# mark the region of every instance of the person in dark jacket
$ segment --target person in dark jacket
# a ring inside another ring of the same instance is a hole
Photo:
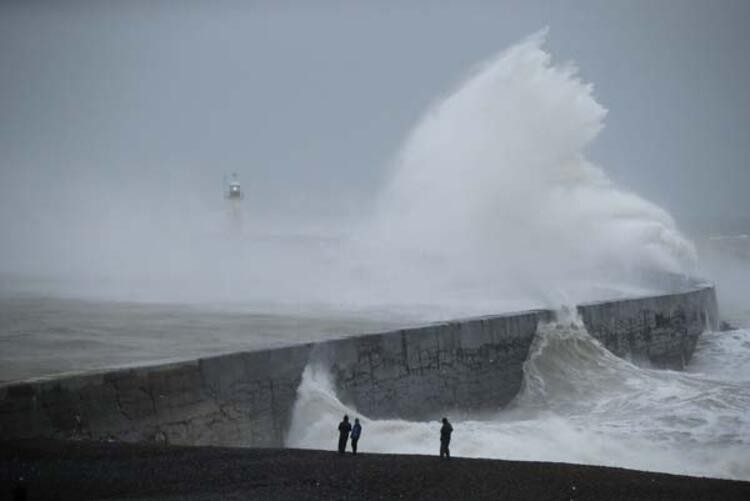
[[[357,453],[357,447],[358,441],[361,435],[362,427],[358,418],[355,418],[355,423],[353,426],[351,433],[351,442],[353,454],[356,455]]]
[[[345,452],[346,446],[349,436],[352,427],[349,421],[348,415],[344,415],[342,422],[338,426],[339,434],[338,451],[342,456]]]
[[[443,417],[442,420],[442,426],[440,432],[440,457],[443,458],[443,457],[450,458],[450,453],[449,446],[453,429],[447,418]]]
[[[23,477],[20,477],[16,483],[13,487],[12,491],[13,497],[13,501],[27,501],[27,489],[26,484]]]

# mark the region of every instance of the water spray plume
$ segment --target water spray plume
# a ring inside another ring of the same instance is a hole
[[[585,159],[585,150],[602,130],[606,110],[594,99],[592,85],[581,81],[573,64],[555,65],[543,47],[547,30],[535,34],[490,60],[448,97],[433,106],[409,136],[395,163],[392,178],[381,198],[377,214],[368,230],[391,258],[395,253],[425,274],[439,273],[446,278],[445,287],[455,283],[504,284],[515,293],[549,297],[550,290],[566,290],[573,300],[590,295],[591,283],[638,285],[637,276],[646,271],[688,272],[696,258],[692,244],[681,235],[669,213],[636,195],[616,188],[602,169]]]

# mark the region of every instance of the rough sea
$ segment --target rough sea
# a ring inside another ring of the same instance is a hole
[[[509,406],[478,415],[449,414],[454,426],[452,453],[461,456],[584,463],[704,476],[750,480],[750,261],[748,230],[704,236],[693,244],[669,213],[635,194],[616,187],[603,170],[586,159],[585,150],[601,131],[605,112],[573,65],[553,65],[541,32],[499,54],[433,107],[409,134],[371,216],[342,238],[257,237],[248,223],[217,232],[223,214],[161,200],[151,208],[122,192],[123,205],[100,211],[89,197],[69,197],[78,204],[66,224],[42,222],[28,229],[36,238],[16,244],[16,260],[3,262],[0,278],[0,382],[183,359],[210,354],[298,343],[384,330],[428,321],[541,307],[554,308],[592,300],[650,293],[640,279],[651,270],[697,276],[717,282],[722,319],[731,323],[730,331],[704,332],[686,372],[657,370],[615,357],[592,338],[576,318],[540,327],[525,367],[523,390]],[[344,412],[362,419],[361,452],[437,454],[439,423],[368,419],[340,401],[326,371],[312,365],[304,371],[287,446],[332,449],[336,426]],[[67,274],[61,287],[29,275]]]

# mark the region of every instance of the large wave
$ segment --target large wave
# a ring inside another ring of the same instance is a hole
[[[542,31],[501,53],[484,65],[446,98],[434,105],[411,133],[395,163],[391,179],[364,239],[375,243],[383,257],[376,269],[396,269],[400,290],[412,283],[423,284],[417,294],[457,288],[475,292],[478,298],[507,295],[558,304],[601,297],[616,289],[627,290],[642,285],[638,278],[656,271],[689,272],[695,260],[695,249],[678,230],[672,217],[663,209],[613,185],[603,170],[586,160],[585,150],[602,129],[606,110],[593,98],[592,85],[581,81],[573,64],[553,64],[550,54],[543,48],[546,32]]]

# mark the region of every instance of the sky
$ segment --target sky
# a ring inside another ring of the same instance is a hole
[[[750,221],[750,130],[747,123],[750,110],[749,1],[655,1],[446,2],[352,2],[0,1],[0,232],[6,240],[0,251],[0,270],[13,269],[29,251],[53,240],[86,238],[97,225],[126,211],[155,214],[169,204],[184,203],[186,217],[195,218],[221,201],[222,179],[227,173],[238,172],[245,188],[247,209],[258,220],[313,224],[353,224],[370,211],[388,177],[388,169],[409,132],[432,103],[453,90],[474,67],[528,35],[548,26],[547,47],[556,61],[573,61],[608,112],[605,129],[587,154],[618,183],[669,210],[683,228],[710,232],[713,225]]]

